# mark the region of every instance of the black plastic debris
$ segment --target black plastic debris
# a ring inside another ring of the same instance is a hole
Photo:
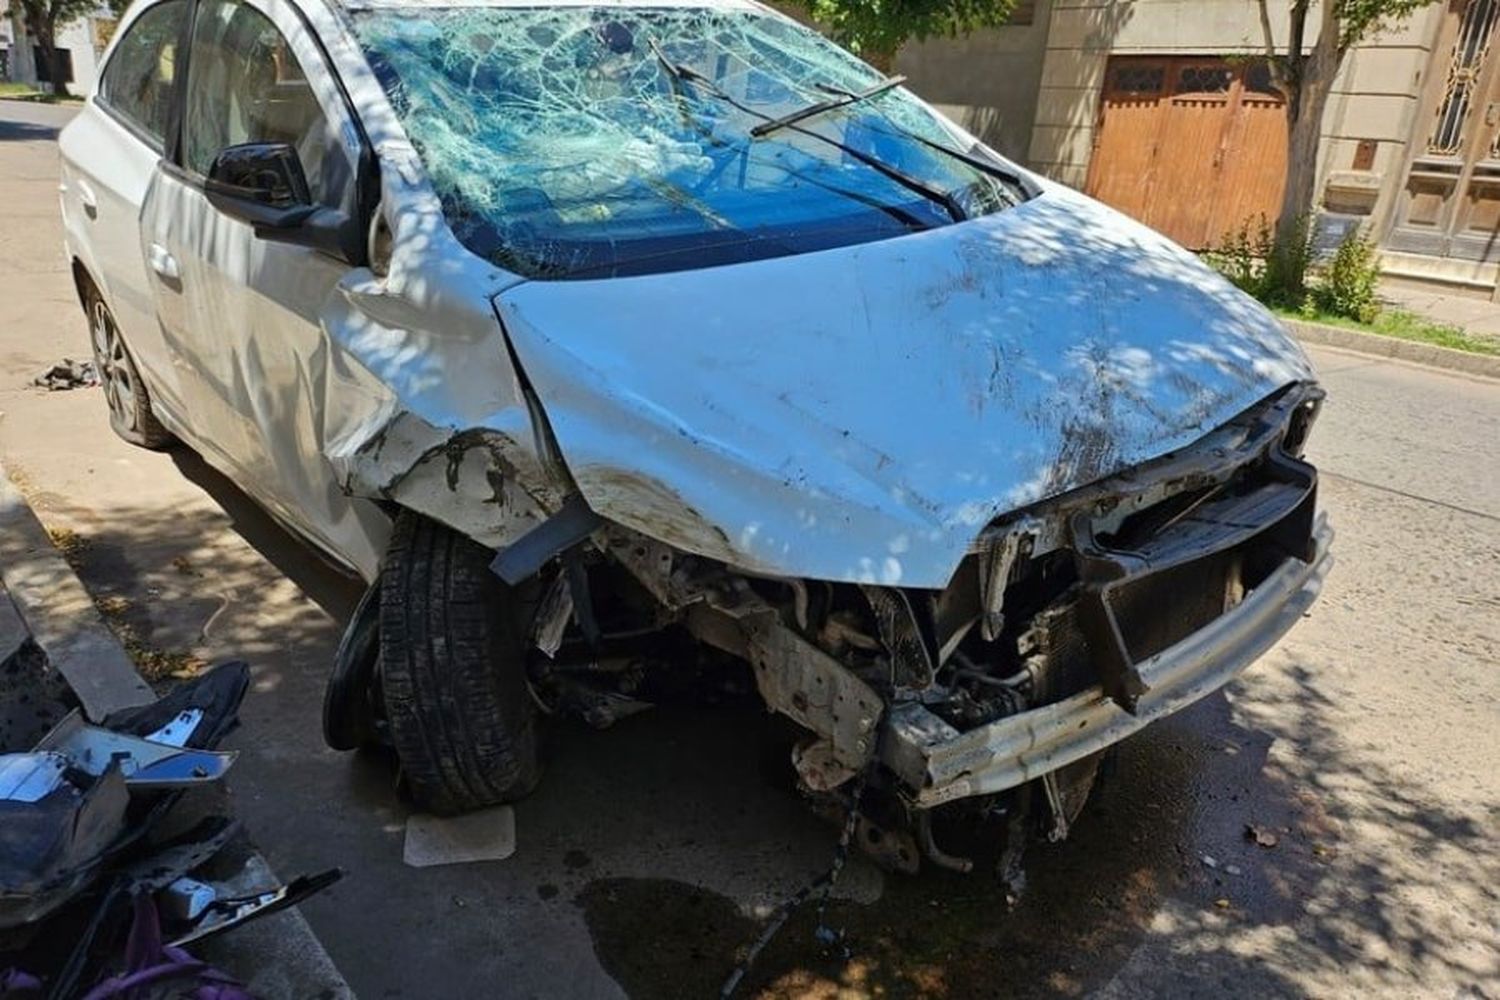
[[[108,850],[125,827],[129,796],[119,766],[111,764],[99,777],[80,772],[62,755],[44,751],[0,756],[0,929],[39,921],[86,886],[98,872]]]
[[[167,980],[190,996],[198,986],[213,986],[224,998],[249,996],[182,948],[293,905],[338,880],[338,868],[275,885],[229,888],[216,885],[214,871],[226,877],[247,852],[237,821],[219,814],[227,800],[213,785],[234,757],[215,748],[237,724],[237,711],[250,683],[247,665],[234,661],[217,667],[152,704],[111,714],[95,727],[74,710],[28,749],[0,744],[0,984],[0,998],[136,997],[144,984]]]
[[[158,700],[148,705],[119,710],[107,716],[102,723],[105,728],[128,734],[149,738],[186,712],[200,712],[202,719],[178,746],[199,749],[212,749],[238,726],[237,710],[249,686],[250,674],[248,666],[241,661],[230,661],[219,665],[188,683],[180,685]]]
[[[98,386],[100,381],[94,361],[81,361],[65,358],[34,378],[31,384],[49,391],[57,391]]]

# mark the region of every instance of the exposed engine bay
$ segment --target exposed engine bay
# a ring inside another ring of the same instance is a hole
[[[982,533],[944,590],[752,576],[594,517],[561,515],[552,542],[531,603],[531,691],[547,711],[571,709],[598,726],[650,705],[655,690],[686,670],[706,689],[735,682],[733,670],[692,654],[702,646],[747,664],[763,702],[808,731],[793,756],[802,791],[828,804],[863,793],[861,844],[893,867],[915,871],[920,854],[945,867],[967,870],[971,862],[943,851],[933,835],[933,813],[954,810],[1037,819],[1055,840],[1066,836],[1088,797],[1104,750],[1136,729],[1218,688],[1268,647],[1311,600],[1327,564],[1328,528],[1315,518],[1317,472],[1299,456],[1324,394],[1313,383],[1286,387],[1184,450],[1003,517]],[[501,575],[523,572],[527,545],[519,544],[495,561]]]

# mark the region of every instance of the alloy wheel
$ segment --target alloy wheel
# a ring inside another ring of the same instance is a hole
[[[136,430],[137,417],[135,402],[134,371],[112,316],[103,302],[95,300],[89,316],[91,337],[99,378],[112,416],[118,427],[127,432]]]

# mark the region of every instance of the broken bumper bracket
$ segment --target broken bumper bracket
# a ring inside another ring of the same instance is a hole
[[[905,783],[917,808],[928,808],[965,797],[1003,791],[1023,784],[1115,744],[1155,720],[1175,712],[1223,686],[1276,643],[1312,604],[1333,561],[1328,549],[1334,531],[1322,515],[1313,528],[1310,559],[1289,558],[1231,610],[1171,646],[1134,666],[1146,688],[1135,701],[1133,713],[1123,708],[1098,685],[1062,701],[1014,715],[962,734],[915,701],[890,708],[880,745],[881,760]]]

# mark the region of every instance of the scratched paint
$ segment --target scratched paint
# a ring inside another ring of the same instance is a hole
[[[501,548],[556,507],[574,484],[603,516],[677,546],[747,570],[792,576],[941,588],[982,528],[998,515],[1181,448],[1287,383],[1312,377],[1308,362],[1272,317],[1184,251],[1101,205],[1027,174],[1040,195],[968,221],[809,253],[653,274],[562,282],[529,280],[473,253],[456,236],[424,162],[343,18],[318,8],[309,11],[344,78],[379,157],[382,205],[394,237],[388,274],[352,269],[314,312],[321,344],[299,355],[297,381],[322,407],[310,437],[289,438],[283,467],[299,463],[328,508],[280,510],[368,575],[377,568],[385,527],[368,514],[370,500],[410,507]],[[554,433],[565,468],[548,459],[543,437]],[[539,411],[524,397],[523,379],[536,389]],[[968,149],[973,138],[945,123]]]
[[[1076,193],[1049,184],[1041,196],[1005,212],[898,239],[696,272],[561,283],[523,282],[500,294],[497,303],[522,364],[536,387],[573,476],[598,512],[637,530],[759,573],[934,588],[944,586],[981,529],[997,516],[1183,447],[1288,383],[1312,378],[1307,359],[1272,317],[1184,250]]]

